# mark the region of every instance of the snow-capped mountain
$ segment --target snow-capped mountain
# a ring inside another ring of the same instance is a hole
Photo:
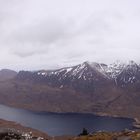
[[[108,65],[102,63],[90,62],[85,62],[81,64],[71,67],[62,68],[57,70],[42,70],[34,72],[29,72],[21,71],[17,76],[18,79],[26,79],[31,80],[35,82],[41,82],[48,84],[48,85],[57,87],[61,88],[68,87],[73,88],[79,90],[79,89],[83,91],[93,91],[97,88],[100,88],[108,84],[113,84],[117,86],[123,87],[127,85],[127,84],[131,84],[138,83],[140,80],[140,66],[133,61],[129,61],[128,63],[123,63],[119,61],[116,61],[115,63]]]
[[[124,67],[122,72],[117,76],[117,81],[119,85],[123,87],[124,86],[128,84],[139,83],[140,81],[140,68],[138,64],[137,64],[133,61],[129,61],[129,63]]]
[[[78,80],[79,79],[83,78],[83,80],[86,80],[86,76],[85,75],[87,71],[90,68],[92,72],[93,70],[99,73],[106,78],[111,79],[115,79],[121,72],[125,66],[125,64],[123,63],[119,63],[119,61],[118,61],[115,63],[108,65],[102,63],[90,62],[86,61],[88,62],[85,62],[76,66],[72,67],[63,68],[58,70],[52,71],[40,71],[36,74],[44,76],[57,75],[57,77],[60,73],[62,74],[63,72],[63,78],[70,77],[77,78],[78,76]],[[93,75],[88,72],[88,78],[92,77]]]
[[[85,62],[76,66],[64,68],[58,70],[52,71],[44,71],[42,72],[40,71],[35,74],[50,85],[60,87],[60,88],[67,87],[71,87],[75,89],[79,89],[83,91],[86,90],[90,91],[95,89],[95,87],[100,86],[104,83],[106,84],[108,80],[108,78],[107,76],[102,69],[101,65],[97,63],[92,63],[92,64],[88,62]]]
[[[117,61],[107,66],[107,68],[105,70],[108,76],[113,79],[116,79],[118,75],[122,72],[126,65],[127,64],[120,62],[122,61]]]

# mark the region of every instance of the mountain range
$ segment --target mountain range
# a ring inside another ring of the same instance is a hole
[[[0,103],[5,104],[11,106],[29,109],[38,111],[61,112],[72,112],[93,113],[103,115],[119,116],[140,118],[140,65],[131,60],[127,63],[123,63],[119,61],[109,65],[101,63],[91,62],[85,62],[76,66],[68,67],[63,68],[55,70],[49,70],[27,71],[19,71],[18,73],[11,70],[4,70],[0,71]]]
[[[93,92],[96,87],[97,89],[97,87],[111,82],[117,86],[121,87],[125,87],[132,84],[139,83],[140,79],[140,66],[133,61],[129,61],[129,63],[127,64],[117,61],[117,62],[110,65],[109,66],[105,64],[99,63],[95,63],[85,62],[76,66],[58,69],[59,70],[42,70],[34,72],[24,71],[20,71],[17,76],[17,79],[22,80],[29,80],[40,83],[45,83],[48,85],[60,88],[68,87],[72,88],[76,90],[81,90],[82,92],[86,91],[87,92]]]

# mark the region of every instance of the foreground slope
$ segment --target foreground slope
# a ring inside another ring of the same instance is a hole
[[[0,140],[48,140],[53,139],[45,133],[39,131],[28,127],[23,126],[17,123],[13,122],[0,119]]]

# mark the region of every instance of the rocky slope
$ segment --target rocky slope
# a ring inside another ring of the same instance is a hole
[[[121,132],[97,132],[92,134],[91,132],[91,134],[78,136],[70,140],[139,140],[140,138],[140,133],[139,131],[135,131],[125,130]]]
[[[0,119],[0,140],[51,140],[52,138],[45,133],[39,131],[28,127],[23,126],[14,122],[4,120]]]

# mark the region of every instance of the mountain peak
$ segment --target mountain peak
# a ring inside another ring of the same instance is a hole
[[[98,64],[99,66],[99,64],[95,62],[86,61],[81,64],[85,66],[96,67]]]
[[[131,60],[127,62],[129,63],[128,64],[132,65],[136,64],[136,62],[132,60]]]
[[[139,69],[139,67],[136,62],[135,62],[131,60],[132,61],[129,61],[125,68],[126,71],[133,71],[131,72],[136,73]]]
[[[130,67],[138,67],[137,63],[132,60],[127,62],[129,63],[127,65]]]

